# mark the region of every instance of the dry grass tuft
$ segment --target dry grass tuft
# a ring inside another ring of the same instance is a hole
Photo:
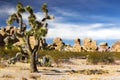
[[[2,78],[14,78],[16,77],[10,74],[5,74],[0,77]]]
[[[0,63],[0,68],[4,68],[8,66],[7,65],[2,63]]]
[[[23,77],[19,80],[28,80],[28,79]]]
[[[65,72],[73,74],[77,73],[78,74],[91,75],[100,75],[106,74],[110,73],[106,70],[100,70],[102,69],[96,70],[98,69],[92,70],[87,69],[85,70],[69,70],[65,71]]]
[[[31,74],[29,77],[31,78],[29,79],[37,80],[41,80],[41,76],[39,75],[35,75]]]

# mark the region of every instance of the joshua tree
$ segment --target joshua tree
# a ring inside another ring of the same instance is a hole
[[[48,29],[47,30],[48,23],[47,25],[46,20],[50,20],[54,18],[55,17],[51,16],[48,15],[48,11],[46,3],[43,3],[41,7],[41,9],[44,14],[44,16],[42,20],[40,21],[36,20],[36,17],[31,6],[29,5],[28,5],[24,7],[22,3],[20,2],[19,1],[16,7],[16,11],[17,9],[16,13],[13,14],[9,16],[9,17],[6,22],[9,26],[10,25],[15,21],[19,24],[19,31],[16,31],[15,35],[20,37],[23,38],[24,41],[26,46],[27,52],[30,56],[30,68],[31,72],[37,72],[36,59],[35,60],[40,44],[40,40],[41,42],[42,38],[46,36]],[[31,28],[27,30],[26,28],[26,24],[23,22],[22,13],[25,13],[23,12],[27,12],[29,13],[28,22],[30,27]],[[35,44],[33,48],[31,47],[30,40],[30,36],[33,36],[35,39]]]

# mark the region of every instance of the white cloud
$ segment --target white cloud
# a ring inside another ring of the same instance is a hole
[[[15,12],[15,8],[14,8],[10,6],[4,6],[2,7],[1,7],[0,11],[0,15],[7,15],[5,14],[9,15]]]
[[[53,26],[54,27],[50,27],[48,33],[47,38],[51,38],[60,37],[63,39],[74,39],[78,37],[79,38],[84,39],[86,37],[91,37],[92,39],[99,40],[103,40],[116,39],[120,39],[120,28],[114,28],[114,24],[113,27],[107,28],[101,28],[103,27],[108,25],[108,26],[112,24],[107,24],[103,23],[105,24],[101,23],[89,24],[85,25],[87,24],[82,25],[78,24],[72,24],[58,23],[54,23],[54,22],[49,26]],[[100,29],[95,29],[98,28]]]
[[[120,39],[120,26],[118,24],[112,23],[91,23],[87,24],[89,23],[83,24],[75,24],[74,22],[70,23],[62,22],[62,23],[60,22],[66,18],[61,16],[61,19],[60,20],[56,22],[57,19],[55,19],[55,21],[49,23],[49,27],[50,25],[48,32],[47,38],[52,38],[52,39],[56,37],[61,37],[63,39],[72,39],[72,40],[78,37],[79,38],[84,39],[86,37],[91,37],[92,39],[99,40],[105,40],[116,39]],[[100,17],[96,17],[92,15],[90,16],[91,15],[87,16],[83,15],[82,16],[77,14],[78,13],[74,13],[70,12],[72,13],[58,9],[55,9],[57,13],[59,13],[64,16],[68,16],[75,17],[91,19],[95,17],[97,19],[101,19]],[[105,21],[106,20],[112,19],[110,18],[105,17]],[[103,18],[104,20],[104,17]]]
[[[63,39],[73,39],[77,38],[77,37],[82,39],[86,37],[91,37],[92,39],[99,40],[103,40],[116,39],[120,39],[120,26],[116,27],[117,23],[115,26],[115,24],[103,23],[99,23],[83,24],[75,24],[74,22],[72,23],[65,23],[67,22],[61,23],[64,18],[62,16],[56,17],[55,15],[55,19],[56,20],[47,22],[49,23],[49,27],[47,28],[49,28],[47,38],[51,38],[60,37]],[[9,7],[3,7],[5,8],[1,8],[0,11],[0,15],[7,14],[9,15],[15,12],[15,8]],[[67,12],[59,10],[56,12],[58,12],[65,16],[79,16],[79,18],[81,18],[78,14],[74,13]],[[41,20],[43,16],[44,15],[40,12],[36,12],[35,14],[37,18],[37,20]],[[26,23],[27,21],[27,19],[29,15],[28,13],[24,13],[23,15],[23,19],[24,19]],[[103,28],[105,27],[107,26],[107,28]],[[91,16],[88,17],[91,18]],[[99,18],[98,16],[97,18]]]

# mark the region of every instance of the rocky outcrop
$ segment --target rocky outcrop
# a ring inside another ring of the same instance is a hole
[[[90,38],[85,38],[83,41],[83,46],[82,46],[85,51],[96,51],[97,49],[97,45],[96,41],[95,41]]]
[[[109,47],[107,42],[101,42],[99,45],[98,51],[101,52],[110,52],[111,51],[110,47]]]
[[[61,51],[65,50],[64,49],[64,43],[61,38],[57,37],[58,38],[53,39],[53,43],[52,44],[48,44],[48,49],[51,49],[49,50],[53,49]]]
[[[73,47],[71,45],[67,44],[66,44],[64,48],[64,51],[71,52],[73,51]]]
[[[17,28],[13,26],[8,26],[4,27],[1,27],[0,30],[0,46],[4,46],[6,42],[6,45],[8,43],[13,44],[19,41],[15,36],[14,33],[15,33]]]
[[[73,51],[74,52],[81,52],[81,48],[82,49],[80,45],[80,40],[81,39],[77,38],[74,40]]]
[[[8,26],[4,27],[1,27],[0,30],[0,46],[4,46],[4,45],[9,43],[15,45],[13,46],[24,44],[24,42],[22,38],[18,37],[15,36],[16,33],[20,33],[19,32],[20,29],[16,27],[12,26]],[[40,44],[40,48],[45,48],[45,46],[47,46],[46,40],[43,38],[42,37]],[[32,45],[32,49],[33,48],[35,44],[34,45],[35,41],[35,40],[33,36],[31,36],[30,39],[30,44]]]
[[[120,41],[115,41],[117,42],[113,43],[112,47],[111,47],[113,52],[120,52]]]
[[[57,50],[62,51],[64,47],[64,43],[61,38],[58,37],[54,39],[53,42],[54,47],[55,45],[55,50]]]
[[[77,38],[74,40],[74,44],[73,46],[69,45],[67,45],[63,42],[61,38],[57,37],[58,38],[53,39],[53,43],[51,44],[47,44],[46,39],[44,38],[41,39],[40,44],[40,49],[45,49],[45,48],[49,49],[53,49],[61,51],[68,51],[75,52],[88,51],[86,52],[92,51],[107,52],[120,52],[120,41],[116,41],[111,47],[111,48],[109,47],[107,42],[101,42],[97,47],[97,45],[96,41],[91,39],[92,38],[85,38],[83,41],[82,46],[80,40],[81,39]],[[18,37],[15,36],[16,33],[20,33],[19,32],[20,29],[14,26],[7,26],[5,27],[1,27],[0,30],[0,46],[4,46],[7,42],[8,43],[15,45],[19,45],[24,44],[24,42],[22,38]],[[35,44],[35,40],[33,36],[31,36],[30,39],[30,44],[32,45],[32,49],[33,48]]]

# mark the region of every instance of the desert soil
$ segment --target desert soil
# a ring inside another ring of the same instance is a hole
[[[56,64],[55,63],[54,67],[42,67],[38,66],[39,73],[30,73],[29,68],[30,65],[28,63],[24,63],[18,62],[15,64],[5,66],[7,67],[1,68],[0,69],[0,80],[120,80],[120,65],[116,64],[106,65],[91,65],[86,64],[86,60],[84,59],[70,59],[70,60]]]

